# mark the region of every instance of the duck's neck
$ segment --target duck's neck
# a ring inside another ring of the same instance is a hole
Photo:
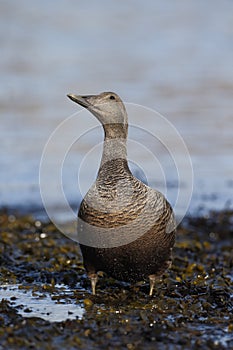
[[[114,163],[121,167],[128,167],[127,162],[127,131],[128,127],[127,125],[117,124],[111,125],[113,124],[108,124],[104,126],[105,135],[103,149],[102,157],[101,161],[100,168],[108,168],[108,164],[112,166]]]

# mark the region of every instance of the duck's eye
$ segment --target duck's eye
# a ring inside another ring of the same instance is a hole
[[[112,100],[115,100],[115,96],[111,95],[109,98]]]

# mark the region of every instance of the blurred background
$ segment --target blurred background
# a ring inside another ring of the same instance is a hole
[[[0,108],[1,116],[0,137],[1,141],[0,160],[0,206],[27,208],[39,210],[42,206],[39,184],[39,166],[44,147],[48,139],[57,126],[80,108],[67,99],[66,93],[88,94],[109,91],[116,91],[125,102],[135,103],[156,110],[171,122],[185,141],[192,160],[194,173],[194,187],[189,211],[193,212],[201,208],[220,209],[230,204],[233,197],[233,10],[233,1],[198,0],[185,0],[149,1],[130,0],[110,2],[106,0],[95,1],[63,0],[52,1],[38,0],[30,1],[0,1],[0,41],[1,45],[0,68]],[[85,136],[69,154],[63,174],[64,190],[68,201],[78,205],[82,191],[77,190],[77,176],[80,163],[87,152],[103,139],[103,135],[99,128]],[[152,162],[146,173],[143,169],[146,155],[131,152],[130,159],[136,164],[135,171],[144,176],[155,179],[155,188],[161,186]],[[91,161],[83,167],[81,178],[94,179],[102,147],[97,148],[97,163]],[[51,207],[59,206],[59,198],[53,185],[53,171],[50,171],[47,181]],[[172,171],[164,170],[168,186],[168,198],[172,201],[177,188]],[[83,130],[99,125],[88,112],[83,119],[77,118],[77,129],[81,120]],[[165,153],[159,147],[153,151],[165,169],[171,169],[166,163]],[[66,131],[60,138],[58,148],[54,148],[53,159],[60,158],[59,150],[70,134]],[[151,130],[151,118],[145,118],[145,129]],[[129,113],[129,119],[134,123],[134,116]],[[143,145],[143,133],[139,138]]]

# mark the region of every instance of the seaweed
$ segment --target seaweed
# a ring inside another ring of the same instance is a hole
[[[233,345],[233,213],[230,209],[219,212],[211,212],[207,215],[186,217],[178,228],[177,239],[173,254],[173,265],[157,281],[153,297],[148,297],[149,285],[145,282],[132,285],[114,280],[103,274],[98,285],[96,296],[91,295],[90,284],[85,273],[78,245],[58,231],[51,222],[42,222],[30,215],[19,215],[2,210],[0,214],[0,291],[7,284],[18,285],[19,289],[32,291],[39,298],[43,298],[43,293],[49,294],[56,303],[72,302],[84,308],[84,315],[80,318],[55,322],[48,322],[39,317],[30,317],[30,308],[26,309],[27,317],[20,315],[20,306],[14,306],[13,300],[0,299],[0,347],[8,349],[75,349],[79,348],[98,349],[198,349],[230,349]],[[64,284],[70,288],[71,293],[67,294],[62,289],[58,291],[57,284]]]

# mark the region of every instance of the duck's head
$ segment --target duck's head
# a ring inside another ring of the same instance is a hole
[[[119,96],[115,93],[111,92],[104,92],[97,95],[89,95],[83,96],[72,94],[67,95],[71,100],[86,108],[100,121],[103,126],[105,131],[108,136],[118,136],[120,130],[125,131],[124,133],[127,134],[127,125],[128,127],[127,113],[124,105],[122,101]]]

